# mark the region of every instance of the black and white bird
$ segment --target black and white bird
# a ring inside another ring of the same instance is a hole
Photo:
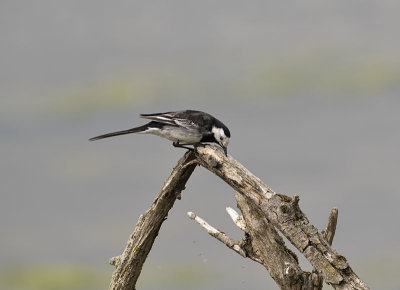
[[[204,112],[192,110],[183,110],[170,112],[149,114],[140,114],[141,117],[152,121],[142,126],[126,130],[114,132],[102,135],[88,139],[91,141],[121,135],[133,133],[152,134],[165,138],[173,142],[173,146],[192,149],[184,145],[197,145],[204,142],[215,143],[221,146],[224,151],[225,155],[227,155],[227,148],[231,135],[229,129],[220,121],[211,115]]]

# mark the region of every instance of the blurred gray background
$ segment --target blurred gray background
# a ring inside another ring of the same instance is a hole
[[[209,112],[224,122],[232,132],[229,153],[276,191],[290,195],[300,194],[300,205],[312,223],[322,230],[326,225],[330,208],[339,207],[339,223],[333,246],[348,259],[356,273],[374,289],[399,289],[398,274],[400,254],[399,210],[400,38],[398,33],[400,1],[311,1],[303,2],[241,1],[13,1],[1,0],[0,5],[0,196],[0,289],[107,289],[113,268],[108,263],[109,258],[120,254],[140,214],[147,209],[173,167],[185,151],[173,148],[169,142],[154,136],[132,135],[89,143],[88,138],[115,130],[127,129],[144,123],[139,114],[191,108]],[[161,230],[139,280],[137,289],[278,289],[263,267],[239,256],[212,238],[186,216],[186,211],[193,211],[237,240],[242,236],[224,212],[226,206],[236,207],[232,189],[203,168],[197,168]],[[303,259],[302,267],[312,269]]]

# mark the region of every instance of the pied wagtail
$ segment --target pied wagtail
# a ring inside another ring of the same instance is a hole
[[[204,142],[216,143],[221,146],[224,151],[225,155],[227,155],[227,148],[230,136],[230,131],[223,123],[209,114],[200,111],[190,110],[182,110],[182,111],[148,114],[140,114],[141,117],[152,121],[142,126],[122,131],[119,131],[98,136],[88,139],[91,141],[121,135],[133,133],[152,134],[165,138],[173,142],[173,146],[183,148],[192,149],[184,145],[197,145]]]

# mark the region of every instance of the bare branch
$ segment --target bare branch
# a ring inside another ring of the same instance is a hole
[[[202,227],[212,236],[239,254],[244,257],[246,257],[246,254],[240,246],[236,242],[223,232],[222,232],[217,229],[213,227],[204,220],[192,212],[187,212],[188,216],[193,220],[194,220]]]
[[[278,233],[275,228],[264,216],[257,204],[243,194],[237,192],[235,195],[236,200],[245,220],[248,237],[248,241],[244,247],[249,257],[263,265],[267,269],[271,276],[280,287],[282,289],[298,289],[321,290],[322,286],[320,288],[312,287],[313,283],[311,282],[312,278],[311,274],[307,272],[303,272],[299,265],[296,254],[286,247],[282,238]],[[304,288],[304,284],[311,287]]]
[[[228,214],[237,227],[239,227],[242,231],[246,232],[246,226],[245,222],[243,218],[243,216],[239,215],[233,208],[229,207],[227,207],[226,210]]]
[[[329,216],[327,228],[326,229],[322,231],[322,234],[325,239],[328,243],[329,245],[333,245],[332,244],[336,229],[338,217],[338,210],[336,207],[332,209]]]
[[[185,187],[187,181],[191,175],[197,164],[193,162],[195,159],[193,151],[186,153],[179,161],[165,182],[161,190],[151,206],[145,213],[140,216],[135,228],[128,241],[126,248],[121,256],[112,258],[110,262],[117,267],[113,274],[109,289],[135,289],[135,285],[147,256],[151,249],[155,239],[163,222],[166,218],[175,201]]]
[[[236,199],[244,217],[228,207],[227,211],[236,225],[246,233],[244,238],[237,243],[227,235],[211,226],[193,213],[189,213],[190,217],[198,222],[207,232],[244,257],[248,257],[264,265],[268,270],[273,278],[282,289],[305,289],[320,290],[322,286],[322,278],[336,289],[368,289],[364,282],[354,273],[344,257],[330,247],[335,233],[337,218],[337,208],[331,211],[327,228],[322,234],[310,223],[305,215],[300,209],[298,196],[290,197],[281,194],[277,194],[232,157],[226,157],[223,152],[213,145],[197,146],[194,151],[187,152],[179,161],[164,184],[159,194],[149,209],[141,215],[122,255],[113,258],[109,261],[116,267],[109,289],[134,289],[144,263],[162,224],[166,218],[175,201],[179,197],[194,169],[199,164],[211,171],[228,183],[237,192]],[[297,256],[289,249],[285,245],[277,230],[287,237],[292,244],[305,256],[315,269],[312,273],[302,271],[298,264]]]
[[[337,253],[326,241],[318,231],[309,221],[298,205],[299,200],[298,195],[292,198],[284,195],[277,194],[232,157],[226,157],[221,150],[215,146],[206,145],[204,146],[198,146],[195,151],[198,163],[220,177],[231,186],[234,190],[239,192],[251,200],[253,204],[258,206],[263,216],[286,236],[291,242],[306,258],[323,277],[325,281],[336,289],[368,289],[364,282],[354,273],[344,256]]]
[[[332,245],[332,242],[335,234],[338,216],[338,210],[337,208],[333,208],[330,213],[328,221],[328,224],[326,229],[322,231],[322,235],[324,239],[328,242],[329,245]],[[314,275],[315,285],[319,284],[322,289],[323,282],[323,278],[322,274],[318,273],[318,270],[314,268],[312,274]]]

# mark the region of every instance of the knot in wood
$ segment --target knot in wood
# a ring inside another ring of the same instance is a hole
[[[218,169],[221,167],[220,161],[215,158],[213,157],[215,156],[208,156],[207,160],[208,164],[213,168]]]
[[[333,261],[333,265],[337,268],[343,270],[348,268],[349,266],[345,257],[341,255],[337,254],[334,260]]]
[[[289,207],[285,204],[281,204],[279,208],[281,212],[281,213],[286,214],[289,212]]]

